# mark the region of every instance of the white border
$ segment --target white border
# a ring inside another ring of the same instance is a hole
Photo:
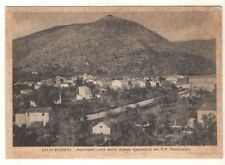
[[[209,165],[213,164],[220,165],[225,165],[225,159],[207,159],[203,160],[199,159],[189,159],[175,160],[169,159],[137,160],[76,160],[28,160],[6,160],[5,157],[5,7],[8,6],[212,6],[220,6],[224,7],[224,0],[151,0],[128,0],[110,0],[78,0],[74,1],[70,0],[13,0],[0,0],[0,77],[2,78],[0,81],[0,131],[0,164],[21,164],[25,165],[27,164],[31,165],[50,164],[50,163],[55,165],[68,164],[93,164],[103,165],[110,164],[125,164],[125,163],[133,165],[140,164],[157,164],[161,165],[166,164],[181,165]],[[223,113],[223,132],[225,132],[225,113]],[[224,28],[225,17],[225,13],[223,10],[223,26]],[[224,106],[224,98],[225,94],[223,94],[223,108]],[[225,151],[223,148],[223,157],[225,157]],[[224,66],[223,71],[222,75],[224,75]],[[225,49],[223,46],[223,53]],[[223,86],[225,82],[223,79]],[[223,32],[223,38],[225,36]],[[223,63],[225,61],[223,57]]]

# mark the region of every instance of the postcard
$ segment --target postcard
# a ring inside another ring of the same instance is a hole
[[[222,9],[218,7],[128,7],[6,7],[6,136],[6,142],[7,158],[103,158],[222,158],[222,39]]]

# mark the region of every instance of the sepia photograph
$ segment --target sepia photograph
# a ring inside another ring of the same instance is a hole
[[[129,150],[131,155],[142,154],[154,152],[154,147],[164,147],[160,152],[170,154],[176,151],[175,155],[181,153],[183,157],[208,157],[220,157],[222,152],[222,135],[221,98],[222,92],[221,67],[222,46],[221,9],[217,7],[6,7],[6,34],[7,90],[7,144],[9,156],[22,158],[28,155],[39,156],[43,153],[60,155],[57,148],[70,153],[90,152],[88,157],[97,153],[87,151],[101,147],[106,157],[129,157]],[[121,148],[129,149],[124,154]],[[114,153],[110,156],[110,147]],[[142,157],[151,157],[150,153]],[[115,154],[117,150],[121,156]],[[55,152],[50,152],[53,148]]]

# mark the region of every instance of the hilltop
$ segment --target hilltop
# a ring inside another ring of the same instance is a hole
[[[14,61],[13,66],[15,74],[35,71],[49,76],[53,76],[59,74],[79,74],[86,73],[99,76],[108,76],[110,77],[127,75],[132,76],[158,75],[173,74],[215,74],[215,60],[212,58],[215,53],[211,48],[207,56],[213,55],[210,58],[206,57],[204,51],[196,51],[196,50],[204,48],[200,46],[193,48],[192,42],[183,42],[175,43],[170,41],[156,33],[135,22],[123,19],[112,15],[108,15],[94,22],[82,24],[74,24],[55,27],[38,32],[13,40],[13,55]],[[212,42],[210,45],[216,44]],[[192,51],[191,46],[195,51]]]

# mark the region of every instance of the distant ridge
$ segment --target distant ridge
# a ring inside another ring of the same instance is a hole
[[[194,54],[200,55],[215,62],[216,57],[216,39],[210,39],[206,40],[196,40],[184,41],[174,42],[177,48],[183,51],[188,52]]]

